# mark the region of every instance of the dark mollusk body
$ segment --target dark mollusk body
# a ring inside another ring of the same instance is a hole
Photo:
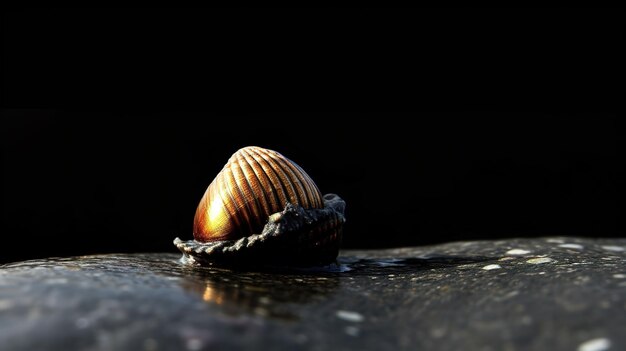
[[[288,204],[284,210],[270,217],[264,228],[259,234],[255,234],[234,240],[222,240],[203,243],[196,240],[183,241],[176,237],[174,243],[180,251],[184,253],[183,261],[187,263],[211,264],[216,262],[240,265],[258,264],[299,265],[325,265],[333,263],[337,257],[341,240],[342,228],[345,219],[344,214],[345,202],[336,195],[328,194],[324,196],[326,207],[322,209],[314,209],[306,210],[301,207]]]

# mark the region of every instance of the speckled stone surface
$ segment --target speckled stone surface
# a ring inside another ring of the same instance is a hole
[[[0,350],[207,350],[258,349],[287,350],[561,350],[626,350],[626,239],[553,238],[517,240],[462,242],[426,247],[370,251],[342,251],[338,266],[323,269],[289,270],[254,272],[213,267],[197,268],[180,265],[178,254],[104,255],[19,262],[0,266]]]

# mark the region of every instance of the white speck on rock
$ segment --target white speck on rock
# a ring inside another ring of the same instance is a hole
[[[11,301],[7,299],[2,299],[4,300],[0,300],[0,310],[7,309],[11,308],[12,306],[12,305]]]
[[[267,296],[261,296],[258,301],[259,301],[259,303],[266,305],[271,303],[271,299]]]
[[[308,338],[306,334],[297,334],[295,337],[296,342],[300,344],[305,344],[308,340]]]
[[[558,239],[554,238],[556,239],[547,239],[546,242],[551,243],[556,243],[560,244],[564,243],[564,240],[562,239]]]
[[[619,279],[623,279],[626,278],[626,274],[615,274],[614,273],[613,278]]]
[[[336,316],[341,319],[352,322],[361,322],[365,319],[364,318],[360,313],[351,311],[341,310],[336,311]]]
[[[186,348],[193,351],[201,349],[203,346],[203,344],[201,340],[197,338],[191,338],[186,341]]]
[[[348,326],[344,329],[345,331],[345,333],[351,336],[357,337],[358,336],[360,332],[359,328],[358,328],[354,326]]]
[[[430,334],[435,338],[440,338],[446,335],[446,329],[444,328],[433,328],[435,329],[431,329]]]
[[[611,344],[610,340],[606,338],[595,338],[597,339],[593,339],[586,341],[579,345],[579,346],[576,351],[602,351],[607,350],[610,348]]]
[[[530,251],[522,249],[511,249],[504,254],[509,255],[524,255],[530,253]]]
[[[144,350],[149,351],[157,350],[158,348],[158,343],[155,339],[151,338],[148,338],[143,341]]]
[[[620,246],[608,245],[603,245],[605,246],[601,246],[601,248],[608,251],[617,252],[621,252],[626,251],[626,250],[624,247]]]
[[[490,264],[492,265],[488,265],[481,268],[484,270],[489,270],[500,269],[501,267],[500,265],[496,264]]]
[[[380,260],[382,261],[375,262],[378,266],[385,267],[403,266],[403,264],[400,264],[393,261],[395,260]]]
[[[50,278],[44,280],[44,283],[52,285],[55,284],[60,284],[60,285],[69,283],[67,282],[69,281],[65,278]]]
[[[578,249],[582,249],[585,247],[579,244],[569,243],[565,243],[563,244],[558,245],[558,247],[565,248]]]
[[[529,325],[532,324],[532,317],[525,315],[520,318],[520,322],[525,325]]]
[[[253,310],[255,314],[259,315],[260,316],[267,316],[270,314],[268,309],[265,308],[261,306],[260,306],[258,307],[257,307]]]
[[[543,257],[539,258],[533,258],[526,261],[527,263],[534,264],[540,264],[547,263],[555,261],[554,260],[548,257]]]
[[[78,318],[75,322],[75,326],[79,329],[84,329],[90,326],[91,324],[90,320],[88,318],[80,317],[82,318]]]
[[[519,291],[515,290],[513,291],[512,291],[506,294],[505,297],[508,298],[516,296],[519,294]]]

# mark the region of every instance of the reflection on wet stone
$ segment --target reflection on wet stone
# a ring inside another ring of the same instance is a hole
[[[363,274],[373,276],[390,274],[390,266],[396,274],[404,272],[450,267],[456,265],[494,260],[496,258],[474,257],[435,256],[420,258],[355,259],[340,257],[337,265],[331,265],[326,267],[306,268],[266,267],[259,271],[245,270],[241,267],[234,271],[217,267],[206,267],[180,268],[186,273],[185,278],[180,281],[183,288],[199,295],[205,302],[221,306],[225,312],[230,314],[251,313],[263,316],[288,320],[294,320],[298,317],[292,312],[293,308],[290,304],[303,304],[326,299],[340,284],[340,273],[350,271],[351,276]]]
[[[181,286],[185,289],[201,296],[202,300],[209,304],[219,305],[225,313],[234,315],[244,313],[250,313],[266,317],[288,320],[297,320],[298,316],[294,313],[292,304],[302,304],[323,300],[339,286],[339,277],[332,274],[301,275],[277,274],[269,272],[251,272],[241,271],[233,273],[233,271],[216,268],[206,268],[198,267],[189,270],[185,280],[181,280]]]

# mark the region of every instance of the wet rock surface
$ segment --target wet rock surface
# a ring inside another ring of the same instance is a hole
[[[279,269],[256,271],[215,267],[200,268],[181,265],[179,253],[104,255],[27,261],[0,266],[0,350],[205,350],[212,349],[335,350],[346,349],[383,350],[423,349],[430,350],[625,350],[626,343],[626,239],[591,239],[555,237],[517,240],[461,242],[432,246],[370,251],[341,251],[337,266],[312,269]]]

